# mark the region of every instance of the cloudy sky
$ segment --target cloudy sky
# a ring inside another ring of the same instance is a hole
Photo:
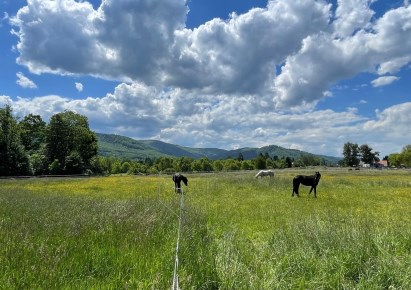
[[[88,117],[91,129],[97,132],[118,134],[138,139],[154,139],[190,147],[214,147],[226,149],[275,145],[326,155],[341,156],[344,142],[367,144],[383,156],[399,151],[411,141],[411,7],[407,0],[340,0],[336,1],[314,0],[188,0],[0,0],[0,107],[10,103],[16,115],[39,114],[46,121],[54,114],[68,109]]]

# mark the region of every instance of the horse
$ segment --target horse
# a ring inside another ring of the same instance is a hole
[[[265,176],[274,177],[274,172],[271,170],[262,170],[258,172],[255,176],[255,178],[261,177],[261,178]]]
[[[181,184],[181,180],[187,187],[188,183],[188,179],[186,177],[179,173],[175,173],[172,178],[175,184],[175,192],[177,193],[181,193],[182,191]]]
[[[320,172],[315,172],[315,174],[310,176],[306,176],[300,175],[295,176],[293,180],[293,190],[292,195],[293,197],[295,192],[298,198],[299,196],[299,192],[298,192],[300,184],[302,184],[306,186],[311,186],[311,188],[309,193],[310,195],[314,188],[314,196],[316,199],[316,188],[320,180],[321,176]]]

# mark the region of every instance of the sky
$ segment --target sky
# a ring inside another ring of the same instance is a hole
[[[343,144],[349,142],[368,145],[380,154],[380,158],[401,151],[405,145],[411,144],[411,7],[408,0],[270,0],[71,0],[0,0],[0,106],[11,105],[16,116],[21,118],[29,114],[39,115],[47,122],[52,115],[68,110],[87,116],[92,131],[100,133],[117,134],[141,140],[152,139],[189,147],[230,149],[275,145],[325,155],[342,157]]]

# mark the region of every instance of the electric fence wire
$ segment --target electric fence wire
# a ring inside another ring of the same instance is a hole
[[[184,193],[182,188],[176,188],[172,187],[179,192],[180,192],[180,199],[179,214],[172,209],[164,203],[161,201],[160,194],[161,190],[160,183],[160,174],[159,172],[158,194],[158,201],[166,208],[178,218],[178,224],[177,235],[175,251],[175,258],[173,275],[173,279],[172,290],[180,290],[178,279],[178,273],[179,261],[178,257],[179,249],[179,244],[181,235],[182,219],[183,215],[184,199]]]

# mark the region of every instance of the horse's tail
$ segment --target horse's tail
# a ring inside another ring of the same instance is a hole
[[[295,188],[297,187],[298,189],[300,182],[300,176],[297,176],[293,178],[293,187]]]

